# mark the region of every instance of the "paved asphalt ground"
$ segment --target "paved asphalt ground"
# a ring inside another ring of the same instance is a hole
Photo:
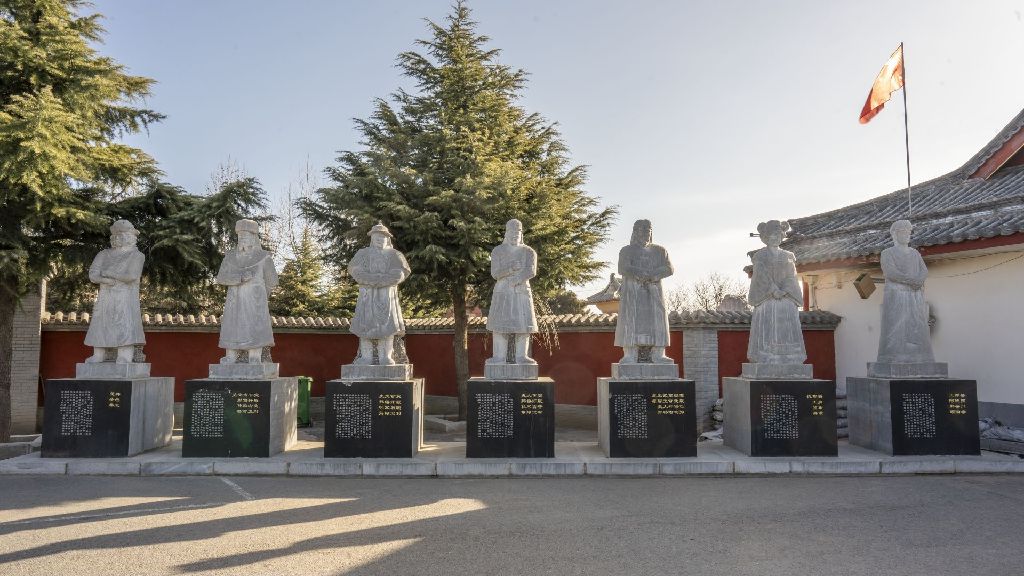
[[[296,574],[478,575],[521,574],[621,574],[836,575],[923,575],[1018,576],[1024,573],[1024,476],[965,476],[606,479],[373,479],[234,477],[105,478],[101,477],[0,477],[0,571],[1,575]]]

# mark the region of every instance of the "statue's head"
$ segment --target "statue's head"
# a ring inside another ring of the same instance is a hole
[[[909,245],[912,228],[912,223],[908,220],[898,220],[891,225],[890,232],[893,241],[896,245],[905,246]]]
[[[371,241],[371,246],[382,249],[391,247],[393,236],[390,232],[389,229],[380,222],[372,227],[368,233]]]
[[[777,248],[785,238],[790,229],[788,222],[775,220],[759,223],[757,227],[759,236],[763,243],[770,247]]]
[[[110,242],[112,248],[134,247],[137,240],[138,232],[129,221],[121,219],[114,222],[110,229]]]
[[[247,251],[259,248],[260,244],[259,231],[259,225],[256,221],[248,219],[241,219],[236,222],[235,229],[238,239],[237,246],[240,251]]]
[[[506,224],[504,242],[510,245],[517,246],[522,244],[523,236],[523,225],[518,219],[511,219]]]
[[[652,241],[652,226],[650,221],[645,219],[641,219],[634,222],[630,244],[634,246],[640,246],[642,247],[650,245]]]

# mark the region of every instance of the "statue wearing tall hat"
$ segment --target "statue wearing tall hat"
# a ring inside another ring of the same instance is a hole
[[[85,361],[89,363],[98,363],[106,361],[106,350],[116,349],[116,363],[127,364],[133,362],[135,346],[145,344],[145,337],[142,326],[139,285],[145,257],[136,247],[138,232],[128,220],[117,220],[110,228],[110,238],[111,248],[101,251],[95,258],[89,270],[89,281],[99,285],[99,290],[85,339],[85,344],[94,348],[94,354]]]
[[[355,312],[350,325],[351,332],[359,336],[359,354],[352,364],[361,365],[373,364],[394,365],[393,349],[395,335],[405,335],[405,327],[398,296],[398,285],[408,277],[411,270],[403,254],[392,246],[393,235],[383,223],[378,223],[369,230],[370,245],[357,251],[348,266],[349,275],[360,285]]]
[[[216,283],[227,286],[227,292],[221,324],[219,347],[225,349],[225,356],[220,360],[221,364],[245,363],[254,364],[262,362],[264,348],[275,346],[269,309],[269,295],[279,282],[271,255],[261,247],[258,222],[245,219],[236,222],[237,246],[226,253],[216,278]]]

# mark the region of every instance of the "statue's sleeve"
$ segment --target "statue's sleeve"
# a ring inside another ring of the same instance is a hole
[[[278,285],[278,276],[276,271],[274,262],[271,256],[267,255],[264,260],[263,267],[264,282],[267,288],[268,294]]]
[[[753,272],[748,293],[748,301],[753,307],[771,297],[771,292],[774,286],[770,279],[770,270],[766,270],[766,265],[759,262],[760,258],[761,250],[757,250],[751,257],[753,268]]]
[[[629,255],[629,246],[625,246],[620,250],[617,263],[618,274],[624,277],[636,278],[637,272],[631,263],[631,259]]]
[[[668,277],[674,275],[674,269],[670,261],[667,250],[663,247],[659,247],[659,250],[661,262],[654,275],[656,277],[660,280]]]
[[[913,284],[918,282],[916,275],[902,270],[898,258],[893,249],[888,248],[883,250],[880,259],[880,263],[885,281],[901,284]],[[915,269],[917,264],[915,261]]]
[[[523,267],[520,271],[518,279],[520,283],[526,282],[533,278],[537,275],[537,254],[532,248],[526,247]]]
[[[500,280],[505,274],[505,270],[502,264],[498,249],[500,246],[495,248],[491,252],[490,264],[491,276],[496,280]]]
[[[105,251],[101,251],[94,259],[89,269],[89,278],[91,283],[98,284],[102,283],[102,272],[104,256]]]
[[[216,279],[217,284],[230,286],[241,284],[241,273],[234,264],[234,259],[229,252],[222,260]]]
[[[795,255],[787,251],[787,275],[783,287],[784,290],[790,298],[796,302],[798,306],[803,306],[803,296],[798,278],[796,272],[795,259]]]
[[[363,260],[362,249],[357,252],[350,261],[348,267],[349,276],[355,280],[357,284],[367,284],[367,279],[362,275],[363,267]]]
[[[145,257],[141,252],[137,251],[131,257],[123,276],[117,279],[123,282],[128,283],[138,282],[141,278]]]
[[[397,261],[401,270],[401,274],[396,283],[397,284],[403,282],[411,273],[411,269],[406,259],[403,254],[399,251],[395,250],[395,254],[397,257]]]

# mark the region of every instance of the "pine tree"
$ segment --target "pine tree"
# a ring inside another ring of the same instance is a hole
[[[303,227],[292,251],[293,255],[285,263],[279,276],[279,284],[271,299],[271,312],[276,315],[307,317],[312,316],[334,316],[349,317],[355,301],[355,296],[351,282],[344,279],[338,279],[328,288],[326,282],[329,278],[328,270],[323,261],[321,252],[315,242],[310,227]]]
[[[76,245],[82,231],[98,232],[109,226],[98,210],[111,191],[124,191],[156,172],[154,161],[143,152],[115,141],[120,134],[137,132],[162,118],[159,113],[133,105],[149,94],[153,80],[127,74],[122,65],[98,54],[92,46],[101,41],[100,15],[78,16],[77,9],[84,3],[74,0],[3,0],[0,4],[0,207],[0,333],[0,442],[8,440],[10,431],[12,336],[13,318],[19,297],[45,274],[53,257]]]
[[[602,207],[582,190],[586,177],[584,167],[570,165],[567,149],[554,125],[516,105],[527,74],[498,63],[499,50],[484,48],[489,39],[477,33],[468,8],[460,0],[443,26],[429,21],[433,39],[417,41],[426,54],[410,51],[398,56],[398,67],[417,84],[415,94],[401,89],[392,94],[393,103],[379,99],[371,118],[356,121],[366,149],[342,152],[336,166],[326,170],[334,185],[317,191],[316,197],[301,203],[306,217],[319,226],[332,246],[331,256],[344,263],[366,242],[366,231],[379,220],[391,228],[396,248],[404,252],[412,268],[412,275],[401,289],[454,312],[454,361],[459,390],[460,417],[465,418],[468,373],[467,310],[476,304],[487,304],[493,283],[489,273],[489,250],[502,241],[505,221],[516,217],[524,223],[526,240],[538,253],[539,275],[532,283],[537,299],[553,295],[568,285],[590,281],[604,264],[593,259],[594,249],[604,240],[616,209]]]

